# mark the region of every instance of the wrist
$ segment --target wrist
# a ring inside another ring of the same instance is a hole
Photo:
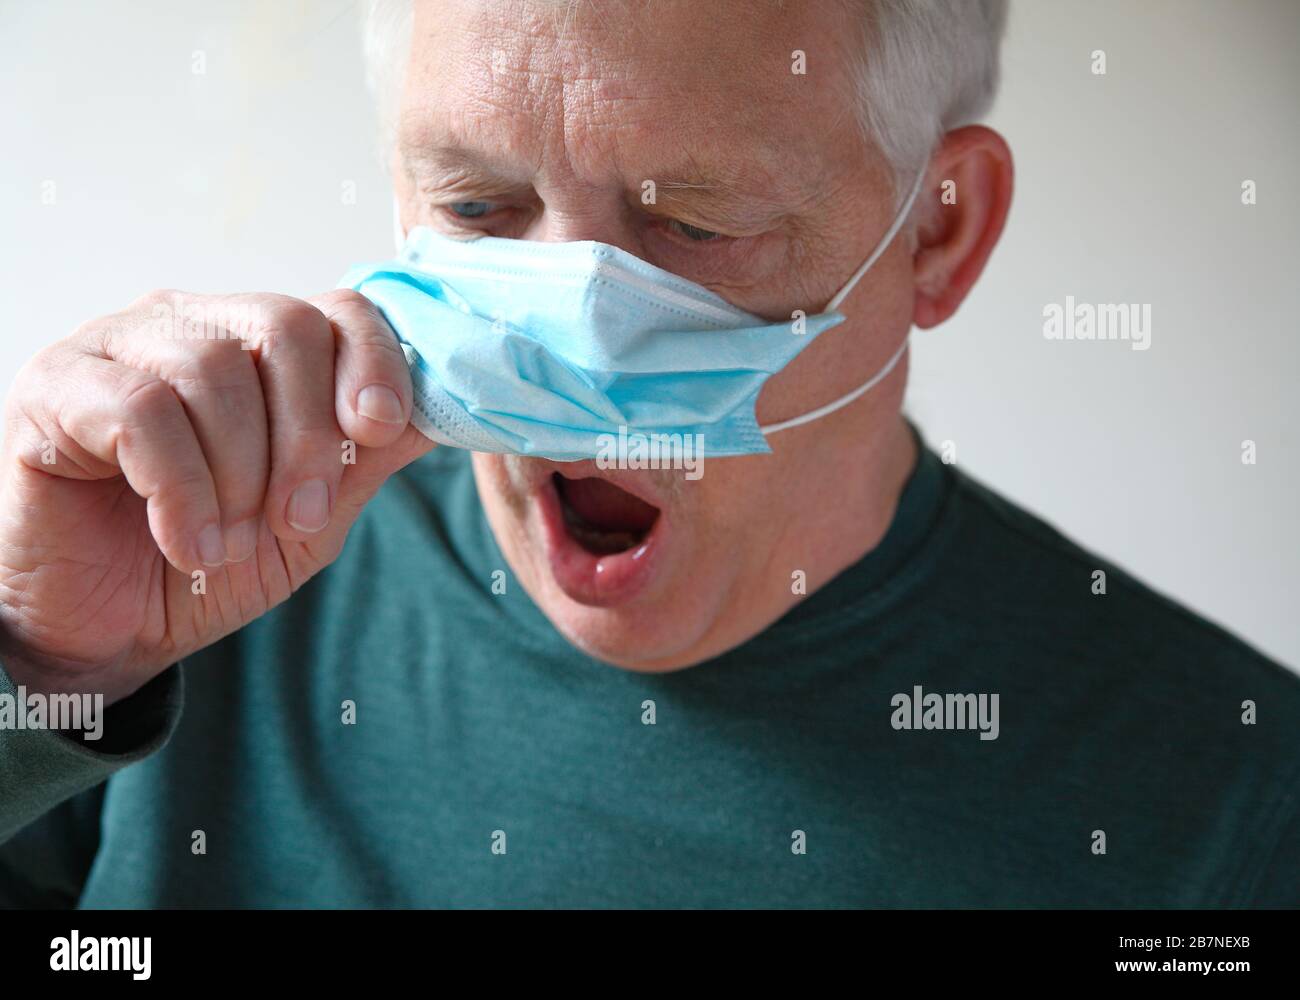
[[[15,688],[21,687],[29,694],[48,695],[102,695],[107,706],[126,697],[133,691],[122,684],[121,669],[111,664],[99,665],[67,661],[31,650],[6,630],[0,629],[0,666]]]

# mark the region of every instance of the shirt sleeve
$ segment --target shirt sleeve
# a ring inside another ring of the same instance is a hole
[[[8,723],[0,726],[0,846],[13,837],[18,831],[76,795],[101,784],[116,771],[150,756],[166,744],[179,722],[184,700],[182,664],[174,664],[128,697],[104,709],[100,740],[85,740],[80,733],[52,729],[18,728],[13,722],[14,714],[25,710],[12,679],[0,663],[0,701],[7,700],[15,706]]]

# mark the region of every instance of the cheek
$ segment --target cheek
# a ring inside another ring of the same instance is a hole
[[[843,323],[821,334],[786,367],[771,377],[761,390],[757,412],[760,425],[787,419],[829,402],[855,389],[884,365],[899,346],[912,321],[912,291],[910,281],[910,258],[895,250],[877,262],[852,291],[840,308],[847,318]]]
[[[697,481],[684,483],[677,499],[675,512],[688,530],[695,555],[728,551],[734,557],[738,545],[759,527],[763,499],[771,488],[772,455],[733,457],[704,462],[704,475]]]
[[[865,330],[851,318],[839,326],[824,332],[783,369],[774,374],[764,385],[758,400],[756,415],[760,426],[795,417],[836,397],[835,390],[848,384],[865,365],[861,356],[863,343],[870,343]]]
[[[521,522],[526,518],[528,507],[528,480],[525,469],[517,456],[482,453],[473,453],[472,462],[482,502],[509,516],[512,520]]]

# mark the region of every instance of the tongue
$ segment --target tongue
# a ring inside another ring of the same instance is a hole
[[[557,475],[557,487],[566,502],[582,519],[595,528],[605,531],[644,533],[652,526],[659,510],[599,477],[570,480]]]

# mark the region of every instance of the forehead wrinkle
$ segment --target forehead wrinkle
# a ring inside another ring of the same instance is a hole
[[[654,25],[620,18],[597,4],[584,5],[606,44],[583,46],[574,22],[580,5],[553,5],[523,4],[525,24],[500,23],[505,17],[466,27],[474,41],[455,47],[471,69],[448,74],[431,102],[416,111],[413,133],[441,128],[457,153],[481,152],[476,160],[466,154],[461,162],[523,184],[548,176],[607,183],[618,176],[629,190],[653,179],[668,202],[697,204],[711,198],[720,210],[807,201],[807,188],[831,167],[816,145],[802,142],[796,133],[787,149],[753,129],[778,106],[794,116],[789,125],[796,132],[807,123],[789,94],[767,93],[741,101],[721,132],[709,106],[735,94],[736,82],[725,75],[698,93],[699,80],[672,72],[656,77],[654,88],[643,87],[636,41]],[[692,146],[675,169],[660,169],[651,153]],[[403,150],[414,162],[424,160],[426,142],[403,142]]]

